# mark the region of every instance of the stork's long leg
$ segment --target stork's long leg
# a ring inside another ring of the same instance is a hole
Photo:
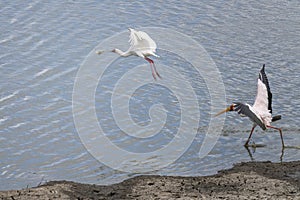
[[[248,147],[248,144],[251,138],[253,132],[256,126],[254,125],[252,128],[252,129],[248,138],[248,139],[244,145],[246,147]]]
[[[160,78],[161,78],[160,74],[157,72],[156,67],[154,61],[152,62],[154,63],[152,63],[157,76]]]
[[[150,67],[152,72],[153,79],[154,78],[156,81],[155,70],[153,66],[153,62],[154,64],[153,60],[149,59],[150,58],[145,57],[145,61],[146,60],[150,63]]]
[[[280,133],[282,144],[283,149],[285,147],[283,139],[282,131],[281,128],[279,128],[267,125],[266,127],[274,129],[279,131]]]
[[[145,61],[146,60],[150,63],[151,71],[152,69],[152,74],[155,80],[156,80],[155,73],[160,79],[161,77],[157,71],[153,60],[147,57],[145,57]]]

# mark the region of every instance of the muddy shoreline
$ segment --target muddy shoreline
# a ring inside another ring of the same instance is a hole
[[[124,181],[120,183],[106,186],[77,183],[68,181],[52,181],[37,187],[20,190],[0,191],[0,198],[3,199],[179,199],[272,199],[300,199],[300,161],[275,163],[267,162],[250,162],[237,164],[231,169],[219,171],[216,175],[199,177],[157,176],[139,176]]]

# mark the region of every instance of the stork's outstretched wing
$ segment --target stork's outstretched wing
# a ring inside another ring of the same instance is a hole
[[[250,118],[250,120],[257,124],[258,125],[264,130],[266,129],[266,127],[259,117],[257,115],[253,109],[252,109],[250,105],[241,103],[239,102],[235,102],[233,103],[234,105],[234,111],[238,112],[238,114],[243,115],[244,115]]]
[[[268,99],[268,109],[270,112],[271,114],[272,112],[272,94],[270,90],[269,82],[265,72],[265,64],[263,64],[263,66],[259,74],[259,78],[265,85],[267,89]]]
[[[264,69],[265,65],[263,65],[263,67],[260,72],[257,84],[257,93],[255,101],[253,105],[253,108],[261,113],[261,115],[267,115],[272,112],[272,106],[271,108],[272,98],[272,94],[270,91],[269,83],[266,75]]]
[[[130,31],[130,37],[129,41],[131,46],[130,49],[135,51],[138,50],[144,52],[149,50],[155,52],[157,47],[156,43],[152,40],[148,34],[142,31],[137,31],[133,29],[129,29]]]

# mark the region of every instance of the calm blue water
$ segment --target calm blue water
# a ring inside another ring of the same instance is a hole
[[[297,0],[273,2],[241,1],[231,1],[225,2],[216,0],[205,3],[189,1],[137,2],[109,1],[89,2],[67,1],[63,3],[46,3],[42,1],[0,1],[1,17],[0,56],[0,190],[12,189],[36,186],[41,182],[63,179],[88,183],[103,184],[114,183],[136,175],[117,171],[103,165],[87,152],[79,138],[74,124],[72,112],[72,94],[74,81],[79,67],[88,54],[103,40],[130,27],[154,27],[169,28],[187,35],[203,46],[215,62],[221,74],[226,90],[226,101],[229,103],[236,100],[252,103],[256,93],[256,79],[259,70],[264,62],[273,94],[273,112],[284,117],[275,125],[282,128],[286,144],[292,146],[300,146],[299,124],[300,96],[300,4]],[[183,156],[173,164],[151,174],[178,175],[206,175],[215,173],[219,170],[230,167],[235,163],[252,160],[243,145],[251,128],[251,123],[246,119],[241,119],[234,113],[227,114],[223,132],[216,145],[209,155],[202,159],[197,156],[208,122],[209,113],[203,109],[196,139]],[[171,140],[179,122],[178,100],[167,90],[160,91],[162,95],[157,95],[155,85],[144,86],[135,92],[138,98],[131,99],[132,119],[138,123],[147,123],[150,103],[162,103],[168,111],[168,126],[164,130],[166,137],[155,139],[146,146],[142,143],[126,143],[116,126],[110,113],[109,102],[99,86],[97,90],[96,105],[98,116],[108,136],[125,149],[138,152],[147,151]],[[257,128],[253,139],[258,143],[269,144],[265,147],[251,150],[254,160],[270,160],[278,163],[281,152],[279,133],[272,131],[263,132]],[[209,105],[209,96],[204,80],[196,76],[191,78],[202,109]],[[184,74],[189,75],[191,68],[179,58],[173,60],[170,52],[161,51],[160,63],[176,66]],[[283,161],[300,160],[300,149],[285,149]],[[108,83],[115,80],[120,74],[126,72],[126,67],[121,70],[113,69],[108,74]],[[121,63],[144,64],[143,60],[132,57],[127,59],[120,59]],[[104,102],[98,102],[104,98]]]

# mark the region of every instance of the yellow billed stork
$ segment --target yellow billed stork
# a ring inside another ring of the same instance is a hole
[[[265,64],[260,71],[257,86],[257,93],[255,101],[253,106],[246,103],[235,102],[224,110],[215,115],[216,116],[229,111],[235,111],[242,116],[247,116],[253,122],[253,126],[247,141],[244,145],[248,147],[249,142],[253,132],[256,126],[260,126],[264,130],[270,128],[275,129],[279,131],[283,148],[284,148],[284,144],[282,132],[281,128],[276,128],[278,127],[271,126],[271,122],[273,122],[281,119],[281,116],[279,115],[272,117],[272,95],[269,84],[268,79],[265,72]]]

